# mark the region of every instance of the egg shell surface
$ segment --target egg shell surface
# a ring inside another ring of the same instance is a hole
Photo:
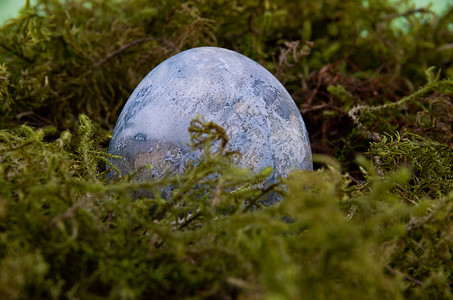
[[[199,115],[203,116],[206,121],[212,121],[225,128],[230,140],[226,147],[227,151],[239,151],[242,155],[234,162],[239,166],[255,172],[269,166],[274,170],[267,183],[275,182],[277,176],[285,177],[293,169],[312,170],[312,157],[309,139],[303,119],[294,101],[280,82],[266,69],[246,56],[230,50],[214,47],[201,47],[187,50],[167,59],[151,71],[136,88],[125,105],[117,121],[109,148],[109,153],[124,157],[112,161],[124,175],[134,171],[146,164],[153,164],[153,169],[144,171],[138,174],[138,179],[147,179],[161,176],[167,172],[175,173],[183,172],[187,162],[199,159],[202,151],[193,149],[189,146],[190,140],[188,128],[192,119]]]

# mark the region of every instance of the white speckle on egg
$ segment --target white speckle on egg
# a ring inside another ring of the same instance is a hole
[[[200,159],[201,152],[190,148],[187,144],[191,141],[188,129],[190,122],[197,114],[224,127],[230,139],[226,150],[242,152],[236,163],[255,172],[271,165],[275,173],[268,179],[268,184],[275,181],[278,176],[286,177],[292,169],[312,170],[312,158],[309,139],[303,120],[297,107],[289,94],[280,82],[269,72],[259,64],[243,55],[227,49],[212,47],[199,47],[182,52],[164,61],[149,73],[136,88],[123,108],[115,127],[108,153],[123,156],[123,160],[112,160],[123,174],[135,171],[144,164],[153,164],[153,169],[139,173],[139,179],[144,179],[162,176],[167,171],[174,172],[182,172],[188,161]]]

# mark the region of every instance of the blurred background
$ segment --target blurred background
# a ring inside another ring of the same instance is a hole
[[[0,0],[0,24],[2,24],[5,20],[13,17],[17,15],[18,11],[25,5],[26,1],[27,0]],[[31,0],[31,3],[34,3],[36,1]]]
[[[26,0],[0,0],[0,24],[3,23],[7,19],[15,16],[18,12],[25,4]],[[453,0],[411,0],[419,7],[426,7],[431,4],[431,9],[438,13],[446,9],[449,5],[453,5]],[[36,1],[30,0],[31,3],[34,3]],[[399,0],[394,0],[395,3]]]

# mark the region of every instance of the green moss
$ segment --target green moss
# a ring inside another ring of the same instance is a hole
[[[45,141],[45,131],[23,126],[18,131],[1,131],[1,200],[0,281],[2,293],[9,298],[18,299],[32,295],[39,298],[86,297],[129,299],[140,299],[150,297],[224,297],[279,298],[288,299],[300,297],[346,299],[359,293],[366,299],[401,298],[405,295],[424,293],[418,285],[411,287],[404,284],[408,277],[424,283],[423,289],[449,296],[448,276],[441,277],[449,266],[443,264],[449,256],[449,236],[433,227],[449,218],[450,210],[443,210],[452,197],[443,198],[438,204],[423,201],[411,206],[399,200],[400,192],[394,188],[408,185],[409,174],[405,168],[382,179],[371,166],[363,162],[368,181],[364,185],[350,186],[350,176],[341,173],[339,163],[328,157],[314,158],[328,167],[312,172],[295,172],[282,182],[286,187],[283,191],[277,185],[263,191],[258,184],[271,173],[267,170],[255,175],[235,167],[229,162],[231,153],[210,152],[208,142],[225,136],[217,125],[194,120],[191,129],[198,144],[207,146],[204,157],[199,164],[190,166],[186,173],[148,182],[137,182],[127,177],[104,186],[97,164],[103,161],[106,154],[92,142],[94,126],[86,116],[80,116],[80,147],[76,153],[69,147],[71,136],[66,130],[59,139]],[[437,262],[436,269],[424,272],[422,267],[411,265],[411,259],[401,259],[426,230],[436,230],[439,237],[430,247],[444,247],[442,252],[430,252],[430,261],[422,261],[426,264]],[[278,206],[248,210],[270,191],[283,193],[284,200]],[[172,200],[167,202],[160,198],[159,189],[168,185],[174,186]],[[132,200],[132,193],[141,189],[153,190],[155,197]],[[413,273],[414,266],[421,270]]]
[[[413,11],[406,0],[398,8],[387,1],[222,1],[161,1],[41,0],[4,24],[0,31],[0,299],[205,299],[354,299],[451,299],[452,295],[452,239],[453,91],[451,57],[451,11],[435,16],[426,11]],[[149,181],[137,181],[132,173],[106,179],[107,172],[117,172],[105,148],[119,112],[138,82],[161,61],[187,48],[209,45],[226,47],[248,55],[272,71],[287,88],[302,111],[311,138],[316,167],[314,172],[296,171],[267,188],[261,186],[272,170],[267,168],[255,175],[230,163],[235,154],[224,151],[229,138],[219,125],[196,117],[191,124],[192,146],[204,150],[201,162],[189,165],[184,173]],[[271,194],[280,197],[281,203],[267,208],[259,203]],[[171,187],[171,199],[162,199],[161,189]],[[398,30],[393,21],[402,20],[406,27]],[[210,151],[212,142],[221,145],[217,152]]]
[[[392,173],[402,166],[410,168],[412,175],[412,184],[401,188],[406,196],[415,200],[428,196],[432,198],[438,198],[444,196],[453,190],[453,151],[451,147],[417,135],[410,134],[404,139],[397,135],[394,140],[392,137],[384,137],[380,143],[371,143],[369,154],[373,156],[374,161],[380,171],[384,174]]]

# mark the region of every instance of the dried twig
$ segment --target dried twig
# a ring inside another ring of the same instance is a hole
[[[63,213],[58,215],[51,220],[48,226],[48,229],[53,229],[58,223],[59,222],[63,220],[72,219],[74,218],[74,213],[79,209],[83,207],[88,201],[89,200],[85,200],[80,202],[79,202],[69,208]]]
[[[127,44],[122,46],[117,50],[113,52],[108,54],[103,58],[94,64],[93,69],[95,69],[99,67],[114,57],[119,55],[123,52],[132,47],[138,44],[148,41],[153,40],[153,38],[149,37],[145,37],[147,38],[143,38],[137,39]]]
[[[93,72],[93,71],[101,66],[113,58],[119,55],[128,49],[138,44],[148,41],[152,40],[156,40],[156,39],[149,37],[145,37],[147,38],[143,38],[137,39],[127,44],[120,47],[120,48],[113,52],[109,53],[104,57],[95,63],[92,68],[86,71],[81,77],[85,77]]]
[[[277,182],[270,185],[266,188],[258,195],[249,201],[248,202],[246,206],[244,207],[243,212],[245,212],[251,209],[257,203],[259,199],[264,197],[265,196],[269,193],[275,190],[275,188],[279,186],[281,183],[279,182]]]
[[[386,265],[385,268],[393,274],[401,276],[406,280],[411,282],[419,286],[425,285],[424,284],[423,282],[401,272],[390,267],[391,266]]]
[[[348,112],[336,106],[330,104],[324,103],[323,103],[319,105],[312,106],[306,105],[308,106],[302,106],[301,110],[302,114],[313,111],[327,109],[325,108],[335,110],[343,114],[344,115],[348,115]],[[304,108],[305,107],[307,108]]]
[[[423,13],[432,14],[434,17],[435,15],[431,10],[423,8],[418,8],[420,9],[415,9],[409,10],[403,13],[398,13],[390,14],[381,18],[382,21],[390,20],[401,17],[405,17],[418,13]]]
[[[16,114],[16,118],[18,119],[22,119],[23,117],[27,117],[36,123],[31,123],[40,126],[46,126],[44,125],[50,126],[54,125],[52,121],[42,116],[37,114],[33,111],[26,111]]]
[[[31,63],[35,62],[33,60],[28,58],[21,54],[18,50],[22,48],[18,47],[15,49],[14,50],[10,48],[2,43],[0,43],[0,46],[5,49],[5,50],[30,63]]]

